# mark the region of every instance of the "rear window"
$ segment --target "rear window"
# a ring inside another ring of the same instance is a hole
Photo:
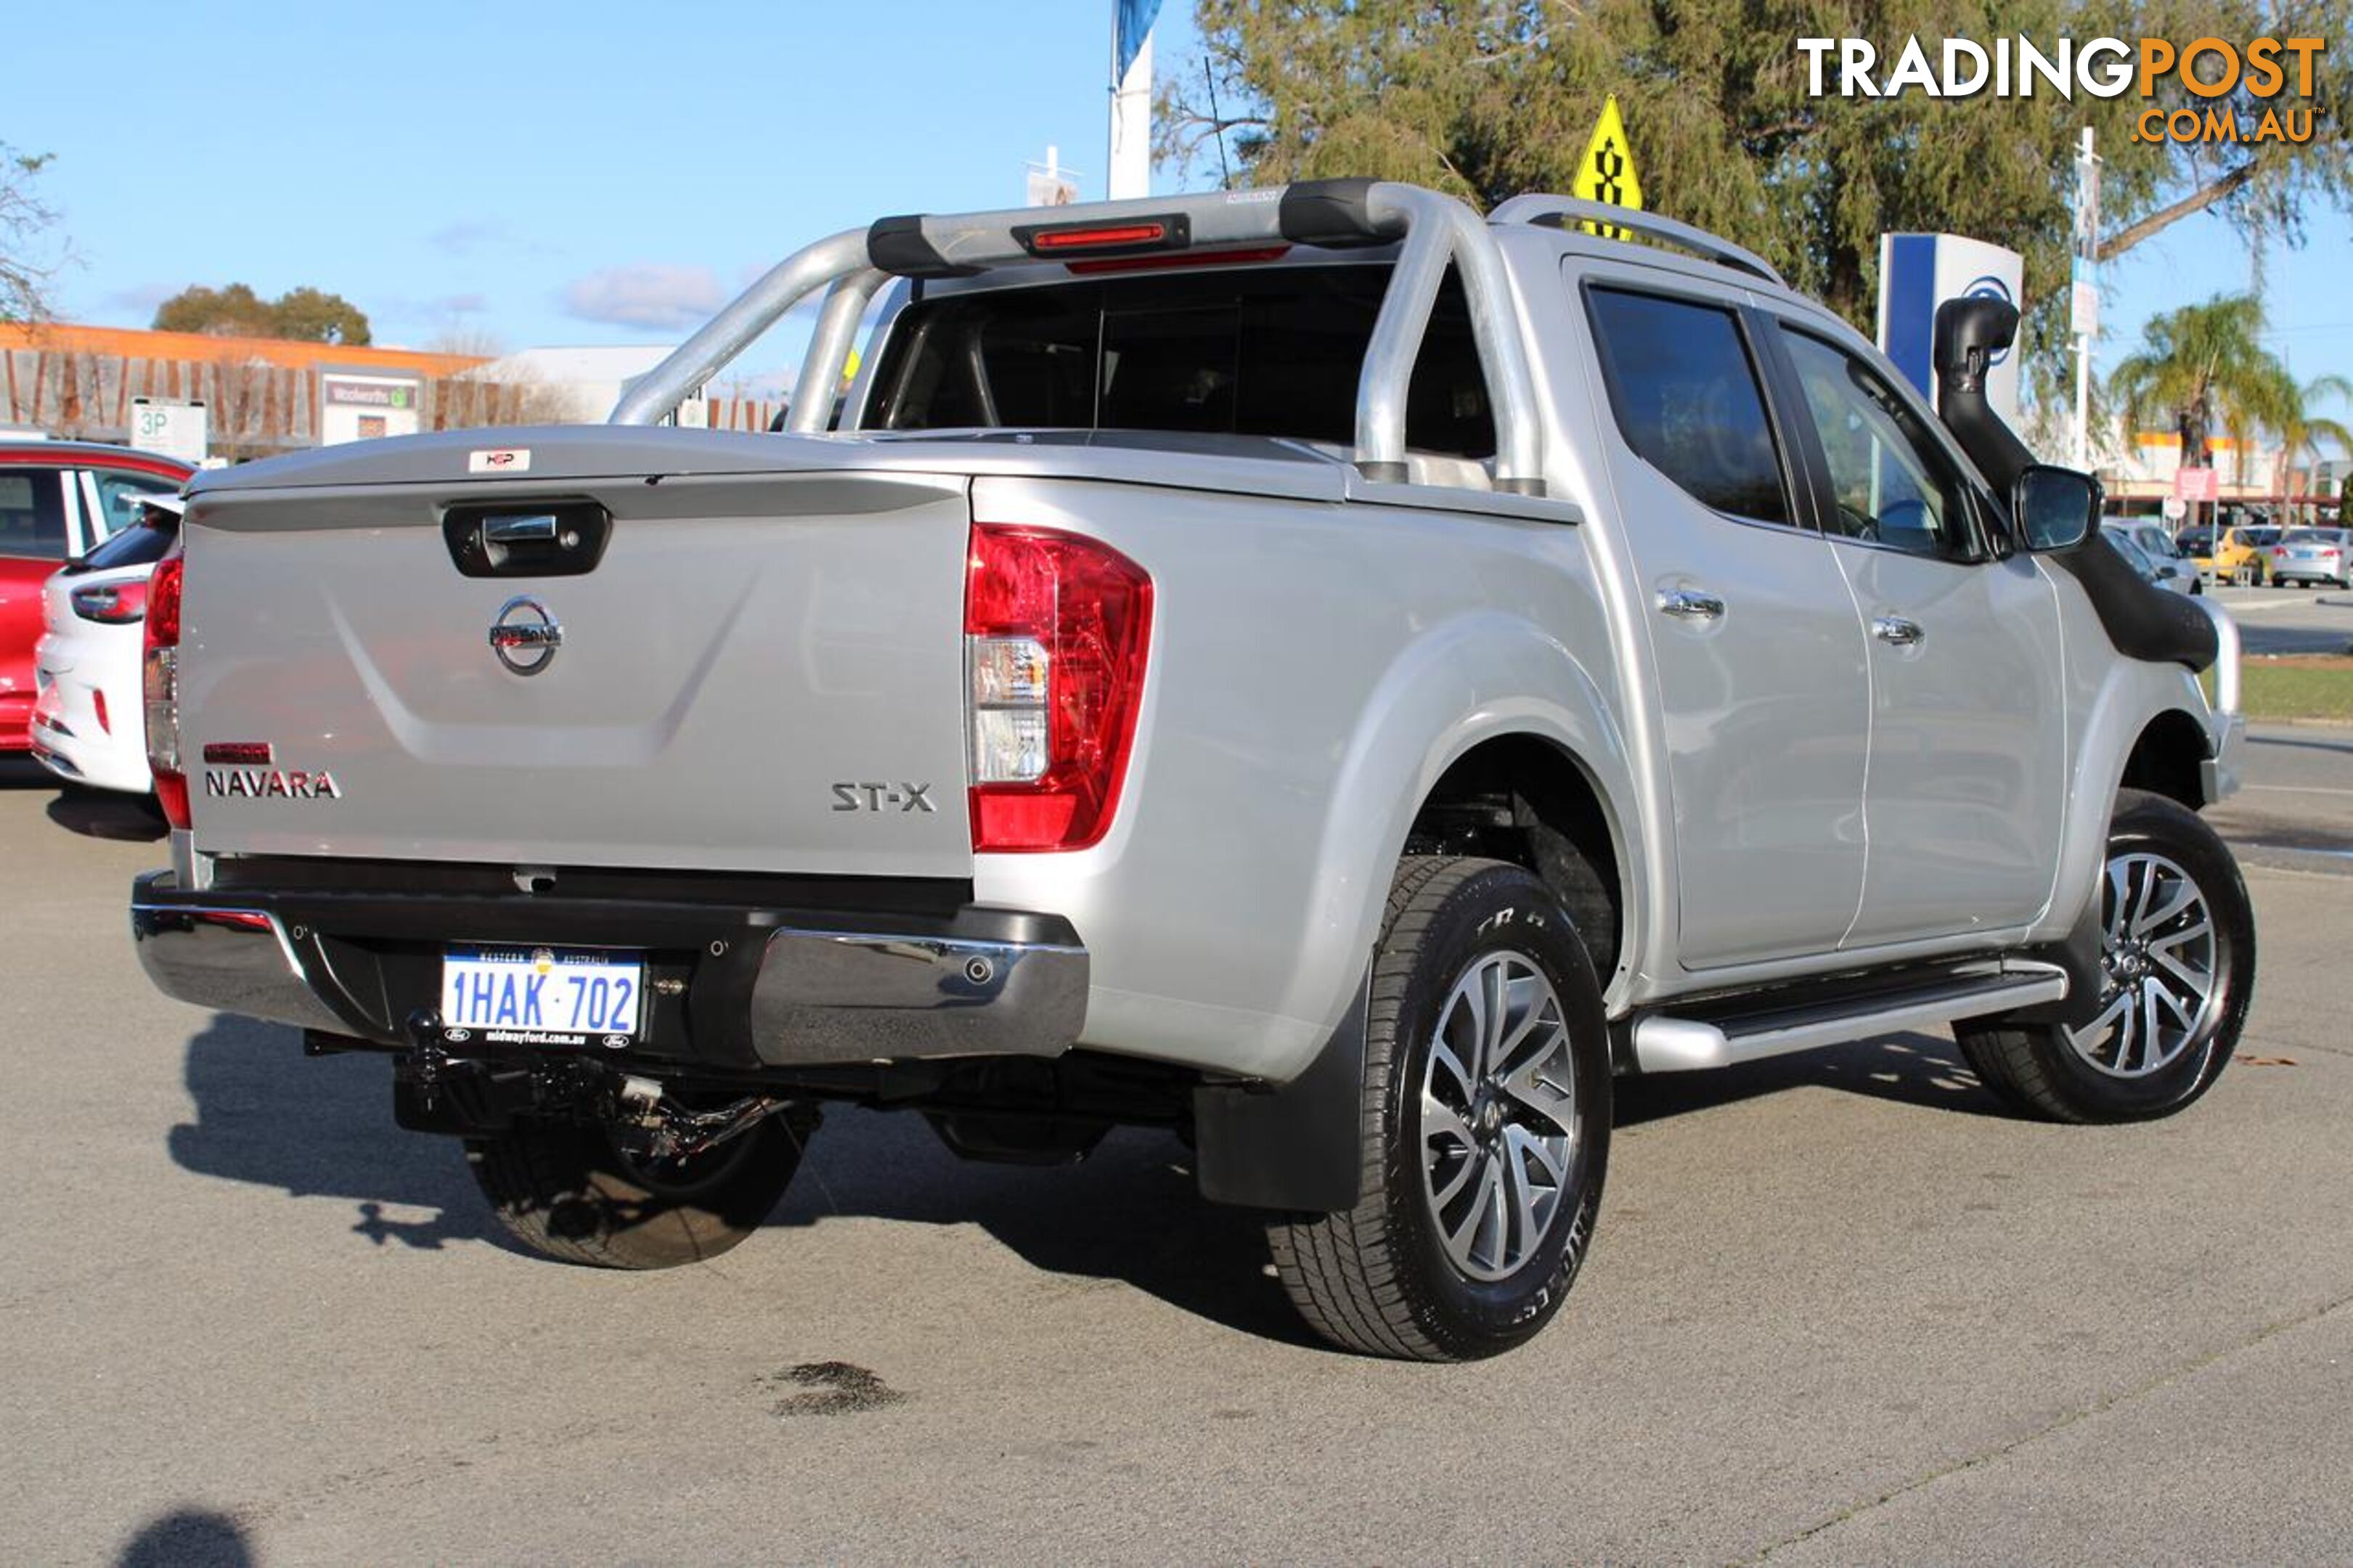
[[[121,529],[88,553],[82,564],[90,571],[153,563],[163,558],[177,537],[180,520],[176,514],[159,508],[142,508],[142,520]]]
[[[1744,335],[1732,312],[1717,305],[1596,288],[1588,292],[1588,308],[1617,422],[1629,446],[1691,496],[1717,511],[1752,520],[1786,524],[1792,520],[1772,430]]]
[[[2268,547],[2278,542],[2280,532],[2279,529],[2269,527],[2247,527],[2238,530],[2236,536],[2238,542],[2252,547]]]
[[[57,561],[65,555],[67,540],[62,471],[52,468],[0,468],[0,554]]]
[[[2337,542],[2334,531],[2309,528],[2290,529],[2284,536],[2281,542],[2288,544],[2333,544]]]
[[[1356,264],[1145,272],[942,295],[911,303],[894,324],[865,423],[871,428],[913,430],[987,427],[1168,431],[1282,437],[1353,445],[1357,379],[1390,271],[1382,264]],[[1409,448],[1482,459],[1494,453],[1493,426],[1461,285],[1451,272],[1440,293],[1409,388],[1406,435]]]

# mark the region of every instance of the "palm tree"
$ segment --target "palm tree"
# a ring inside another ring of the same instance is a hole
[[[2316,405],[2329,399],[2353,401],[2353,381],[2337,374],[2325,374],[2292,389],[2294,408],[2279,426],[2281,490],[2292,510],[2298,502],[2292,486],[2297,474],[2310,474],[2312,468],[2298,468],[2298,460],[2309,456],[2316,468],[2322,442],[2333,445],[2342,453],[2353,456],[2353,433],[2343,422],[2311,412]]]
[[[2240,479],[2243,482],[2244,437],[2251,429],[2280,430],[2299,416],[2295,384],[2277,357],[2262,342],[2265,321],[2262,301],[2254,295],[2232,295],[2160,313],[2145,324],[2143,347],[2119,363],[2110,378],[2110,387],[2137,429],[2158,414],[2168,417],[2181,439],[2181,466],[2211,467],[2210,437],[2218,423],[2238,441]]]

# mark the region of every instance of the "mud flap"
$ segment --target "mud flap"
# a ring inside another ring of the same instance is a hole
[[[1362,1194],[1364,1065],[1370,974],[1369,968],[1348,1011],[1315,1058],[1299,1076],[1281,1087],[1203,1086],[1193,1092],[1199,1190],[1210,1201],[1261,1208],[1324,1213],[1353,1208]]]

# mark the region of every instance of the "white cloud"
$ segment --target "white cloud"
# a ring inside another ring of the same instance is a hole
[[[706,267],[643,263],[604,268],[567,284],[558,299],[562,309],[571,316],[586,321],[652,331],[676,331],[700,325],[729,298],[714,271]]]

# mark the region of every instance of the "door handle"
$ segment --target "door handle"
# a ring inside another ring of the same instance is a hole
[[[1660,612],[1671,617],[1683,620],[1710,621],[1722,617],[1726,611],[1724,599],[1706,592],[1688,589],[1660,590],[1657,598],[1657,606]]]
[[[1879,640],[1898,647],[1916,646],[1925,640],[1925,632],[1919,624],[1907,618],[1894,616],[1882,616],[1873,621],[1873,633]]]

